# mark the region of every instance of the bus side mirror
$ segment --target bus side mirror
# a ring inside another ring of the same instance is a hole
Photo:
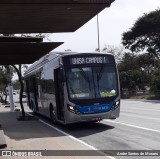
[[[59,71],[58,78],[59,81],[61,82],[65,82],[65,74],[64,69],[61,68]]]

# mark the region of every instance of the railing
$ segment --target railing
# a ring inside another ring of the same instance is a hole
[[[142,91],[130,90],[132,91],[128,90],[125,90],[121,91],[121,98],[124,99],[134,98],[137,99],[159,99],[160,101],[160,90],[156,91],[146,91],[140,90]]]

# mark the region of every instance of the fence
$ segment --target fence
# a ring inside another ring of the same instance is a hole
[[[124,99],[134,98],[139,99],[155,99],[160,100],[160,90],[156,91],[141,91],[131,90],[133,91],[128,90],[125,90],[121,91],[121,98]]]

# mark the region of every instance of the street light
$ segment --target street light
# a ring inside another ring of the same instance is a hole
[[[100,53],[100,40],[99,37],[100,39],[99,28],[99,18],[97,13],[97,29],[98,41],[98,50]]]

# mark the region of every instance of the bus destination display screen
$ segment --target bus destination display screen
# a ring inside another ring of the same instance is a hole
[[[108,57],[72,57],[74,58],[70,58],[70,63],[71,65],[75,65],[90,64],[102,64],[109,63],[109,61]]]

